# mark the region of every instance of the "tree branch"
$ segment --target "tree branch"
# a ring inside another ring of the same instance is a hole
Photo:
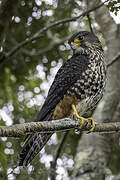
[[[51,50],[52,48],[61,44],[65,42],[68,38],[69,37],[64,37],[66,38],[58,39],[57,38],[57,42],[54,37],[53,39],[55,40],[52,40],[48,46],[46,48],[38,50],[39,51],[33,51],[35,50],[31,51],[30,51],[26,49],[22,49],[22,53],[26,55],[33,56],[37,56],[41,54],[46,53],[46,52]]]
[[[96,10],[102,6],[108,1],[110,0],[106,0],[106,1],[102,3],[95,7],[91,8],[91,9],[84,12],[78,16],[70,18],[66,18],[66,19],[59,20],[55,22],[50,25],[49,25],[46,27],[45,27],[34,34],[31,38],[27,38],[27,39],[21,42],[17,45],[4,56],[2,56],[4,57],[0,59],[0,63],[2,63],[5,59],[10,57],[14,54],[22,47],[23,47],[28,44],[28,43],[38,39],[42,36],[42,34],[46,32],[47,30],[52,28],[61,24],[63,24],[73,21],[75,21],[81,17],[85,16],[91,12]]]
[[[62,136],[60,140],[60,142],[58,146],[57,147],[55,157],[53,162],[51,162],[51,180],[55,180],[56,175],[55,171],[56,171],[57,160],[60,155],[62,149],[65,141],[67,137],[68,133],[69,132],[65,132]]]
[[[93,30],[91,20],[90,14],[87,14],[88,21],[89,23],[89,27],[91,32],[94,33]]]
[[[107,64],[107,67],[109,67],[115,63],[116,61],[120,59],[120,51],[112,60],[112,61]]]
[[[81,121],[82,120],[76,119],[74,120],[69,118],[65,118],[63,119],[50,121],[36,122],[26,123],[22,124],[18,124],[10,126],[0,126],[0,136],[3,137],[18,137],[23,136],[28,133],[33,133],[37,132],[42,133],[54,132],[61,131],[66,131],[74,128],[78,128],[79,129]],[[120,131],[120,122],[117,122],[113,123],[97,123],[95,128],[94,131],[95,132],[113,132]],[[81,129],[83,130],[81,131],[89,131],[91,127],[91,125],[89,124]]]
[[[91,20],[90,13],[88,13],[87,16],[88,21],[90,30],[93,34],[94,32],[93,31],[92,24]],[[86,1],[86,5],[88,10],[89,8],[88,9],[89,5],[88,7],[88,1]]]

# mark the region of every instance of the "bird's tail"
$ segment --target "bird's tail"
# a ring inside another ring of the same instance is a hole
[[[34,134],[29,135],[23,146],[22,150],[19,155],[19,166],[27,166],[32,160],[39,152],[44,146],[50,138],[52,135],[52,133],[42,134],[38,133],[34,133]]]

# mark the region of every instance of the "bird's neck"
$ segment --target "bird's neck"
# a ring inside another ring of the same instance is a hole
[[[102,48],[98,47],[94,48],[93,46],[92,48],[90,47],[86,48],[81,47],[77,48],[74,52],[74,54],[79,54],[77,55],[82,54],[89,56],[91,61],[98,59],[99,61],[99,58],[104,59],[104,52]]]

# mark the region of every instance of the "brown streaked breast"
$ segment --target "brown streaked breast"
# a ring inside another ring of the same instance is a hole
[[[53,112],[53,116],[52,114],[51,120],[55,120],[70,116],[73,110],[72,109],[72,104],[77,105],[78,104],[78,100],[73,96],[67,96],[69,95],[65,96],[64,97],[57,105]]]

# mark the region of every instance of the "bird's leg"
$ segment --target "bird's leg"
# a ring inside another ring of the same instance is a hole
[[[95,127],[96,121],[95,123],[91,117],[90,118],[86,118],[79,116],[79,115],[74,104],[72,104],[72,106],[73,112],[76,117],[81,120],[80,126],[80,130],[82,128],[85,122],[90,123],[91,121],[91,125],[92,127],[89,131],[89,132],[93,132],[93,131]]]
[[[80,126],[80,130],[81,129],[86,121],[88,124],[88,121],[84,118],[80,116],[79,115],[74,104],[72,104],[72,107],[74,115],[75,116],[79,119],[81,120]]]

